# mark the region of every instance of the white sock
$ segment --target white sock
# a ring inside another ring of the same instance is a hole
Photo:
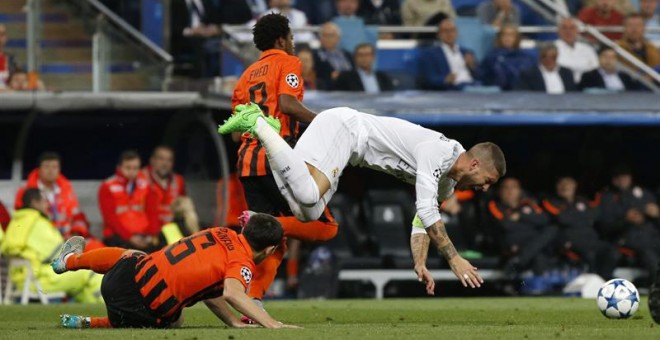
[[[300,205],[296,200],[294,196],[286,182],[279,173],[279,171],[273,171],[272,174],[279,189],[281,194],[287,202],[289,206],[291,211],[297,219],[298,219],[304,222],[305,218]]]
[[[257,118],[255,133],[266,150],[271,167],[274,172],[277,171],[290,189],[296,201],[302,205],[314,205],[319,201],[320,195],[318,186],[309,172],[306,164],[284,140],[278,133],[273,130],[263,118]]]
[[[304,221],[314,221],[319,219],[322,215],[325,209],[327,204],[330,200],[333,194],[333,190],[328,190],[324,195],[317,203],[312,206],[300,206],[301,211],[302,215],[302,218],[298,217],[299,220]]]

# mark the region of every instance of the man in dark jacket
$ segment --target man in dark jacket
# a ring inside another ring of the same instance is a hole
[[[549,225],[548,215],[531,199],[524,197],[519,180],[510,177],[501,181],[498,194],[498,199],[488,202],[488,209],[499,234],[503,236],[500,241],[504,255],[509,257],[504,270],[511,274],[518,274],[531,267],[536,274],[541,274],[546,267],[549,259],[548,253],[550,253],[557,234],[557,227]]]
[[[334,82],[342,71],[348,71],[353,70],[352,60],[350,53],[340,48],[339,44],[342,32],[338,26],[330,21],[322,25],[320,29],[319,35],[321,47],[314,52],[314,64],[316,69],[317,83],[318,90],[333,90]]]
[[[572,71],[557,64],[558,51],[555,45],[550,43],[545,43],[539,49],[539,65],[531,67],[521,72],[517,84],[513,87],[517,90],[526,91],[545,92],[551,94],[559,94],[569,92],[577,91],[577,87],[574,80]]]
[[[599,68],[583,74],[578,87],[582,90],[589,88],[599,88],[614,91],[633,91],[642,89],[640,83],[634,80],[627,74],[623,73],[618,70],[618,62],[616,52],[610,47],[603,47],[598,51],[599,63]]]
[[[594,225],[598,212],[597,207],[584,198],[576,195],[577,183],[573,177],[561,177],[556,184],[556,194],[543,200],[543,206],[550,216],[552,221],[561,229],[559,238],[564,250],[577,253],[583,262],[588,266],[590,271],[598,274],[606,280],[611,279],[620,254],[615,246],[607,242],[600,240]]]
[[[376,93],[392,90],[392,83],[390,78],[384,72],[374,71],[375,49],[371,44],[363,43],[356,46],[354,56],[355,70],[341,72],[335,82],[334,89],[338,91],[351,91],[372,93]]]

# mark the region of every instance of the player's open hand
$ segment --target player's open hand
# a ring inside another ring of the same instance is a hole
[[[470,286],[472,288],[478,288],[483,284],[483,280],[477,271],[477,268],[471,265],[472,264],[460,256],[457,255],[450,260],[449,263],[452,270],[459,280],[460,280],[464,287]]]
[[[415,267],[415,271],[418,277],[418,281],[423,283],[426,287],[426,293],[429,295],[435,295],[435,284],[434,280],[429,271],[426,267]]]

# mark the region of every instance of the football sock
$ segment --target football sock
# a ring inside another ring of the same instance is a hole
[[[307,221],[314,221],[320,218],[323,214],[326,208],[327,202],[329,202],[332,197],[334,193],[332,189],[329,189],[323,196],[316,204],[310,206],[302,205],[300,207],[301,212],[303,216],[302,220]]]
[[[278,133],[273,130],[263,118],[257,118],[255,133],[268,153],[268,158],[272,168],[282,176],[290,188],[292,193],[296,200],[302,205],[314,205],[320,200],[320,195],[318,186],[309,172],[307,165],[284,140]]]
[[[290,237],[304,241],[317,242],[326,241],[334,238],[337,233],[338,228],[338,224],[333,221],[331,222],[316,221],[308,222],[302,222],[295,217],[291,216],[285,217],[277,217],[277,219],[282,225],[284,232],[287,237]]]
[[[90,328],[112,328],[108,317],[89,317],[89,322]]]
[[[106,247],[93,250],[80,254],[72,254],[65,258],[66,268],[67,270],[72,271],[83,269],[88,269],[100,274],[104,274],[112,268],[121,258],[126,249],[115,247]]]
[[[287,248],[284,246],[279,246],[275,253],[267,257],[256,267],[256,272],[249,287],[249,296],[252,298],[261,300],[276,277],[278,267],[281,263]]]

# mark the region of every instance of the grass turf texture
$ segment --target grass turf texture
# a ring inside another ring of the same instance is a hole
[[[331,339],[554,339],[660,339],[660,326],[654,324],[648,312],[647,301],[643,299],[640,310],[630,320],[610,320],[601,315],[594,300],[567,298],[429,298],[421,299],[307,301],[286,301],[268,302],[266,306],[270,313],[279,320],[305,327],[301,330],[227,329],[201,304],[184,311],[185,323],[183,329],[157,330],[129,329],[91,330],[68,330],[57,327],[59,313],[73,313],[103,315],[105,309],[101,306],[72,304],[15,306],[0,306],[0,339],[95,339],[99,338],[132,339]]]

